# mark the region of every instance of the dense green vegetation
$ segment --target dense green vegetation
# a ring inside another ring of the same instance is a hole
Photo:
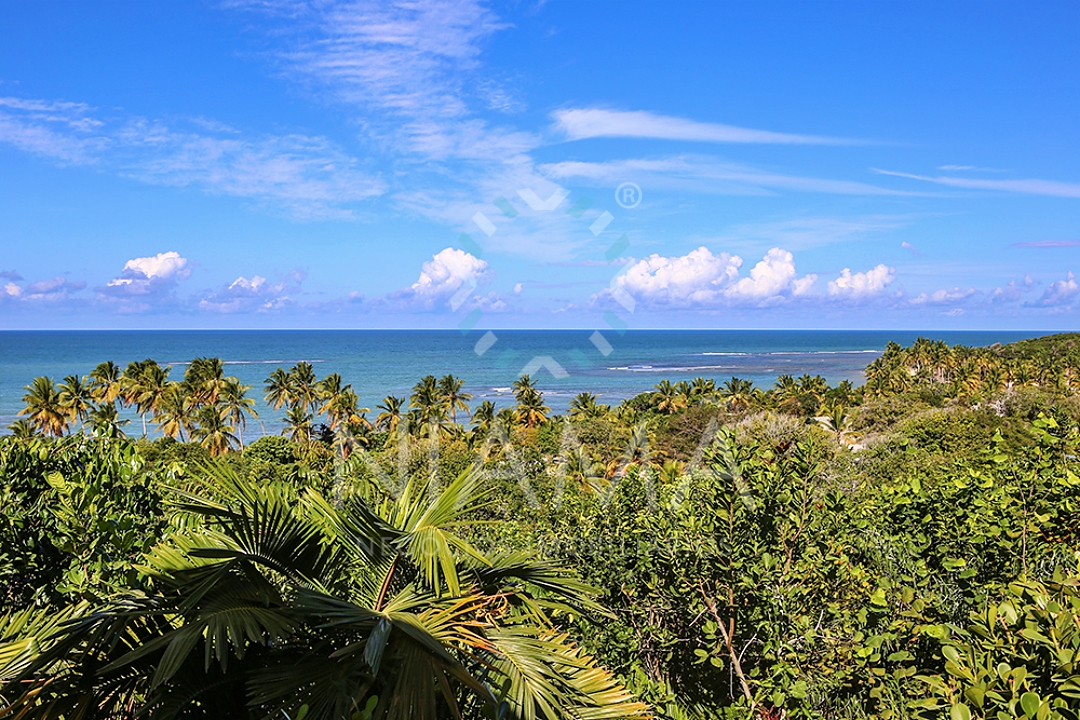
[[[583,393],[565,416],[552,415],[535,380],[523,376],[515,385],[515,407],[472,406],[460,378],[422,378],[409,398],[387,397],[374,412],[359,407],[355,392],[338,377],[316,378],[309,364],[276,371],[266,381],[267,402],[285,417],[286,435],[240,441],[255,403],[213,358],[197,360],[177,382],[151,360],[121,370],[106,362],[85,378],[35,379],[27,389],[25,417],[0,444],[0,717],[409,718],[858,718],[1077,718],[1080,708],[1080,397],[1080,335],[1060,335],[1001,347],[967,348],[920,340],[909,348],[893,345],[868,367],[866,385],[830,387],[821,377],[781,378],[768,390],[743,380],[666,383],[612,408]],[[164,438],[128,440],[119,416],[128,405]]]

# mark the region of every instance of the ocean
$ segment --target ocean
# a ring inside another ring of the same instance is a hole
[[[281,431],[281,413],[270,410],[262,401],[264,379],[277,367],[288,367],[299,361],[312,362],[319,377],[336,372],[355,388],[364,407],[374,409],[385,395],[406,396],[421,376],[453,374],[465,380],[465,390],[474,395],[472,404],[491,399],[499,408],[514,404],[510,384],[528,368],[554,413],[564,412],[575,394],[586,391],[600,395],[600,401],[611,405],[650,389],[661,380],[689,380],[701,376],[721,382],[736,375],[768,388],[780,374],[822,374],[832,385],[842,380],[862,383],[862,370],[892,341],[907,345],[919,336],[977,346],[1038,336],[1037,332],[997,331],[646,331],[606,332],[594,343],[592,331],[496,331],[489,335],[451,331],[0,331],[0,432],[16,419],[26,384],[41,374],[60,382],[68,374],[86,375],[101,361],[112,360],[123,367],[130,361],[151,358],[172,368],[171,379],[181,379],[186,362],[202,355],[224,359],[227,373],[254,387],[250,394],[258,400],[259,420],[250,420],[246,438]],[[129,433],[142,431],[135,415],[130,413]]]

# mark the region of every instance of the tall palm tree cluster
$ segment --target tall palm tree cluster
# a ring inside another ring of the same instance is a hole
[[[904,392],[920,386],[934,386],[946,395],[957,396],[1005,390],[1021,386],[1054,388],[1066,391],[1080,389],[1080,349],[1077,335],[1054,336],[1053,351],[1041,346],[1041,352],[1026,352],[1024,347],[1035,341],[1022,341],[1006,347],[970,347],[920,338],[908,347],[889,342],[883,355],[870,364],[866,371],[866,390],[869,395],[881,397]]]
[[[468,404],[474,395],[463,390],[464,382],[450,374],[438,379],[429,375],[418,381],[408,399],[388,395],[377,408],[380,412],[376,419],[375,428],[393,435],[404,432],[416,436],[439,436],[457,438],[472,442],[486,436],[497,427],[507,430],[514,427],[536,428],[548,418],[551,409],[544,404],[543,394],[529,375],[523,375],[513,383],[516,406],[500,409],[491,401],[485,400],[473,408]],[[469,429],[458,422],[459,412],[469,415]]]
[[[654,386],[654,390],[645,397],[649,410],[669,415],[696,406],[710,405],[731,412],[751,410],[776,410],[807,417],[825,406],[850,405],[858,400],[857,389],[848,381],[842,381],[832,388],[822,376],[805,374],[798,378],[785,374],[777,378],[772,388],[766,390],[755,386],[752,380],[733,377],[718,386],[714,380],[701,377],[676,383],[664,380]]]
[[[145,438],[152,423],[161,435],[184,441],[196,441],[215,455],[243,445],[243,433],[249,417],[257,418],[254,399],[247,395],[251,387],[224,373],[224,364],[219,358],[196,358],[187,367],[182,380],[169,380],[172,366],[163,366],[151,359],[131,363],[123,370],[111,361],[100,363],[86,376],[69,375],[58,385],[48,377],[37,377],[27,386],[21,415],[27,416],[10,427],[16,435],[42,434],[58,437],[77,429],[108,437],[122,436],[129,420],[121,417],[120,409],[131,409],[140,417]]]
[[[321,380],[317,378],[311,363],[301,362],[286,370],[279,368],[273,371],[264,384],[266,402],[274,410],[285,409],[283,433],[299,444],[309,444],[320,439],[329,439],[345,458],[357,444],[366,444],[369,439],[368,432],[372,426],[366,415],[371,409],[359,407],[359,397],[350,384],[345,383],[339,374],[331,373]],[[318,423],[320,416],[325,416],[326,423]]]

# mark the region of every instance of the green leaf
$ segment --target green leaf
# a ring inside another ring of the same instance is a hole
[[[1023,694],[1020,699],[1021,707],[1029,719],[1034,720],[1039,709],[1041,702],[1040,696],[1034,692],[1028,691]]]
[[[971,720],[971,713],[969,708],[964,703],[956,703],[950,709],[950,720]]]

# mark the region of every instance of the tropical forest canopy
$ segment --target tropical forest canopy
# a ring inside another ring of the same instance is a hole
[[[1029,718],[1077,718],[1080,711],[1080,452],[1080,335],[1058,335],[1002,346],[971,348],[927,341],[891,346],[866,369],[864,385],[782,376],[768,389],[742,379],[666,382],[613,408],[584,392],[561,417],[544,405],[543,381],[523,375],[514,385],[514,407],[473,402],[460,377],[421,377],[409,397],[388,396],[374,409],[360,408],[353,387],[335,374],[319,379],[309,363],[276,369],[260,391],[287,426],[282,436],[255,437],[255,390],[226,375],[220,359],[197,358],[180,378],[150,359],[123,368],[104,362],[83,376],[31,380],[21,417],[0,445],[0,718],[701,718]]]

